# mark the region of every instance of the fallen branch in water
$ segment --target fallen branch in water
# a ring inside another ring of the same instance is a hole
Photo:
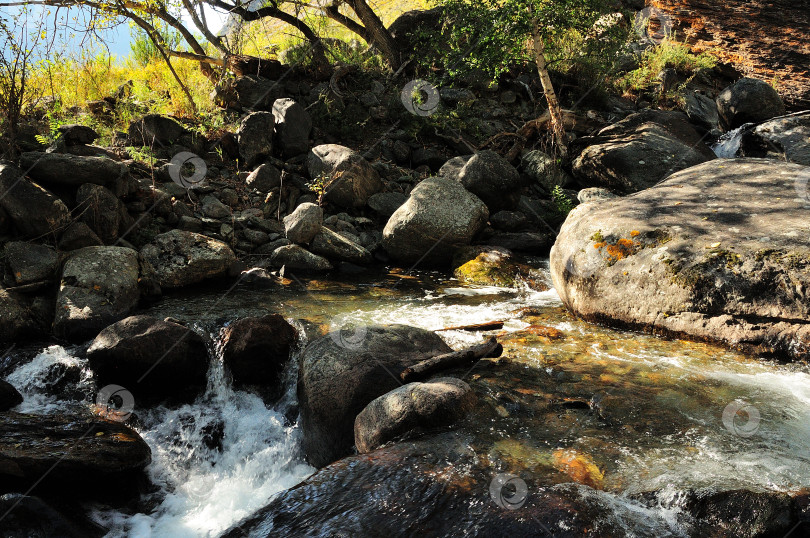
[[[471,366],[481,359],[500,357],[503,352],[503,346],[494,338],[490,338],[486,342],[461,351],[456,351],[426,359],[411,366],[402,371],[400,378],[405,382],[419,381],[437,372],[452,368]]]
[[[503,328],[505,321],[492,321],[483,323],[460,326],[447,327],[436,331],[437,332],[455,330],[461,330],[473,332],[478,331],[501,329]]]

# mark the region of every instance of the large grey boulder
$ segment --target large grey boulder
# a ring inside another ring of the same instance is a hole
[[[201,211],[204,216],[209,218],[218,219],[229,217],[231,214],[230,208],[213,195],[207,195],[200,200]]]
[[[795,163],[810,166],[810,111],[804,111],[788,115],[774,118],[760,124],[743,134],[740,146],[742,155],[748,157],[766,157]]]
[[[463,185],[465,189],[474,194],[483,201],[491,213],[501,210],[514,209],[518,203],[520,194],[521,180],[518,171],[505,159],[493,151],[485,150],[470,157],[459,170],[446,163],[440,170],[444,177],[457,181]]]
[[[276,139],[284,156],[290,157],[306,153],[309,149],[309,136],[312,129],[312,121],[310,115],[301,104],[291,98],[278,99],[273,103],[272,110],[276,123]]]
[[[460,379],[444,377],[434,379],[424,383],[410,383],[395,389],[377,398],[370,403],[357,415],[354,428],[355,444],[359,453],[367,453],[394,439],[431,429],[448,426],[464,416],[475,405],[476,397],[469,385]]]
[[[794,164],[758,159],[716,160],[679,172],[657,186],[625,198],[584,204],[571,211],[550,254],[550,268],[555,287],[566,307],[586,320],[717,342],[756,353],[803,360],[810,359],[810,303],[807,295],[810,288],[810,221],[808,217],[810,168]]]
[[[178,230],[172,230],[155,237],[152,242],[141,248],[141,255],[155,270],[161,288],[176,288],[201,282],[207,279],[224,276],[236,261],[236,256],[230,247],[224,242],[197,233]]]
[[[369,197],[368,202],[368,207],[372,209],[375,213],[387,220],[395,211],[407,201],[408,197],[406,194],[395,192],[385,192],[383,193],[377,193]]]
[[[325,258],[309,251],[298,245],[292,244],[275,248],[272,252],[270,259],[271,266],[280,267],[285,267],[289,269],[305,271],[327,271],[333,269],[332,264]]]
[[[177,142],[179,138],[188,132],[184,126],[172,118],[155,114],[149,114],[140,119],[131,122],[128,128],[128,136],[130,144],[134,146],[147,146],[151,147],[170,146]]]
[[[765,81],[751,78],[742,78],[726,88],[718,95],[716,102],[720,118],[724,126],[728,129],[734,129],[746,123],[758,123],[785,114],[785,107],[783,101],[774,88]]]
[[[81,217],[81,221],[88,225],[105,244],[113,244],[118,238],[120,233],[127,230],[121,230],[122,215],[126,210],[120,200],[108,189],[102,186],[88,183],[79,187],[76,197],[78,210]]]
[[[603,129],[594,137],[579,139],[577,143],[591,142],[573,162],[574,175],[583,187],[602,187],[617,191],[631,193],[651,187],[675,172],[715,158],[714,154],[682,113],[653,110],[645,110]]]
[[[309,248],[315,253],[330,259],[338,260],[361,265],[365,265],[370,264],[373,260],[372,254],[365,248],[342,234],[333,231],[328,228],[324,227],[315,235]]]
[[[456,247],[469,245],[473,238],[485,225],[489,216],[489,212],[483,202],[464,188],[460,183],[447,178],[428,178],[415,187],[406,203],[399,207],[390,218],[383,231],[383,246],[391,257],[401,262],[410,263],[421,261],[430,264],[444,263],[451,259]]]
[[[370,196],[383,190],[384,186],[377,172],[363,156],[347,147],[334,144],[315,146],[308,154],[306,164],[311,179],[324,178],[326,182],[326,189],[325,200],[340,207],[347,208],[359,208],[366,205]]]
[[[309,462],[316,467],[321,467],[349,453],[354,443],[354,424],[356,416],[374,399],[400,386],[398,377],[402,370],[427,357],[450,352],[449,346],[435,333],[422,329],[402,325],[382,326],[360,326],[350,329],[337,323],[336,330],[311,342],[301,354],[297,389],[300,407],[303,449]]]
[[[21,155],[20,161],[23,168],[34,181],[48,184],[77,186],[89,183],[97,185],[112,185],[129,173],[125,164],[105,157],[85,156],[58,153],[28,152]]]
[[[96,336],[101,329],[127,316],[136,307],[140,297],[138,282],[139,272],[138,252],[128,248],[108,246],[110,247],[88,247],[74,251],[64,263],[59,291],[57,296],[55,317],[53,326],[55,334],[73,342]]]
[[[237,133],[239,152],[246,166],[253,167],[272,155],[275,119],[271,112],[252,112],[241,120]]]
[[[0,163],[0,205],[4,210],[19,233],[25,236],[38,237],[52,233],[66,226],[70,221],[70,213],[66,205],[59,198],[40,186],[25,179],[22,170],[13,165]]]
[[[129,390],[138,401],[151,400],[193,401],[194,396],[205,388],[209,359],[205,342],[200,336],[185,326],[144,315],[138,315],[125,318],[105,328],[95,337],[87,351],[87,358],[100,386],[114,384],[122,386]]]
[[[35,282],[53,279],[58,269],[59,261],[56,251],[49,246],[24,242],[9,242],[4,247],[3,252],[8,267],[17,285],[22,285]]]
[[[287,239],[298,244],[308,244],[322,228],[323,222],[323,209],[316,204],[307,202],[301,204],[290,214],[284,217],[283,222]]]

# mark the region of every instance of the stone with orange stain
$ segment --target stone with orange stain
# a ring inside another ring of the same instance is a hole
[[[601,488],[604,481],[604,474],[589,455],[579,452],[574,449],[559,449],[554,451],[552,455],[554,468],[567,475],[576,482],[597,489]]]

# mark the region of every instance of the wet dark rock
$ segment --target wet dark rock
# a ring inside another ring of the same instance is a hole
[[[98,185],[111,185],[128,173],[127,166],[110,158],[56,153],[28,152],[21,155],[21,165],[34,181],[48,184],[78,186],[87,183]]]
[[[276,139],[283,155],[288,157],[306,153],[309,149],[309,136],[312,129],[312,121],[310,115],[301,104],[292,99],[285,98],[276,100],[273,104],[272,110],[276,123]]]
[[[421,260],[428,264],[441,264],[450,260],[455,249],[469,244],[486,223],[489,213],[483,202],[464,188],[460,183],[446,178],[430,178],[421,182],[411,193],[409,198],[391,217],[385,227],[383,234],[383,246],[391,257],[401,262],[413,263]]]
[[[714,154],[682,113],[653,110],[644,110],[601,130],[597,136],[578,139],[574,143],[581,144],[590,143],[573,162],[574,175],[583,187],[602,187],[627,193],[634,192],[651,187],[672,173],[715,158]]]
[[[555,286],[565,306],[586,320],[719,342],[745,351],[803,360],[810,358],[810,326],[804,321],[810,317],[808,268],[810,264],[810,251],[806,239],[810,231],[805,200],[797,197],[797,185],[807,181],[807,168],[795,164],[755,159],[716,160],[679,172],[657,186],[629,197],[579,206],[570,213],[551,251],[550,267]]]
[[[8,411],[9,410],[23,402],[23,397],[16,389],[16,388],[9,383],[1,379],[0,380],[0,412]]]
[[[274,267],[285,267],[288,269],[319,272],[333,269],[332,264],[325,258],[309,251],[298,245],[290,244],[292,245],[280,246],[272,251],[270,262]]]
[[[90,227],[105,244],[112,244],[118,239],[120,231],[122,211],[126,211],[118,198],[108,189],[102,186],[88,183],[79,187],[76,197],[77,209],[81,215],[81,220]]]
[[[172,118],[155,114],[149,114],[138,120],[132,122],[128,129],[128,135],[131,145],[138,146],[159,147],[163,146],[167,147],[173,145],[179,138],[188,132],[184,126]]]
[[[444,377],[434,379],[424,383],[410,383],[395,389],[373,400],[357,415],[354,428],[355,436],[355,444],[359,453],[370,452],[390,441],[408,435],[413,435],[429,429],[449,426],[466,415],[475,405],[476,397],[469,385],[457,378]]]
[[[93,230],[85,222],[74,222],[68,226],[62,234],[58,244],[58,248],[63,251],[70,251],[92,246],[102,246],[103,242]]]
[[[751,78],[742,78],[726,88],[718,95],[716,102],[720,118],[724,126],[730,130],[738,127],[746,123],[758,123],[785,114],[785,107],[781,98],[774,88],[765,81]]]
[[[53,233],[70,223],[70,213],[66,205],[59,198],[40,186],[22,177],[23,172],[15,166],[7,164],[0,164],[0,189],[4,194],[0,199],[0,203],[16,229],[24,236],[38,237]]]
[[[461,441],[449,433],[397,444],[366,454],[344,458],[321,470],[299,485],[278,495],[265,507],[223,534],[227,538],[273,533],[311,537],[322,536],[325,532],[342,533],[348,536],[400,536],[407,535],[505,537],[510,536],[553,536],[557,538],[574,538],[591,534],[596,524],[604,536],[623,536],[622,529],[611,523],[609,510],[585,499],[577,489],[569,486],[539,487],[527,477],[528,497],[519,509],[511,510],[498,505],[491,496],[490,490],[495,471],[478,468],[468,449],[460,448]]]
[[[359,208],[366,205],[370,196],[382,190],[384,186],[377,171],[373,168],[363,156],[347,147],[334,144],[316,146],[310,151],[307,157],[306,165],[311,178],[325,177],[327,186],[325,200],[342,208]]]
[[[151,449],[136,432],[120,423],[95,417],[89,414],[60,414],[38,415],[10,412],[0,413],[0,463],[0,491],[26,490],[36,484],[38,492],[69,491],[72,498],[83,497],[106,499],[113,493],[134,492],[134,488],[145,467],[151,462]],[[110,484],[116,484],[112,493]]]
[[[72,341],[76,341],[95,336],[102,328],[127,316],[138,303],[140,292],[138,284],[139,270],[138,252],[128,248],[111,246],[109,247],[88,247],[72,252],[63,267],[59,292],[57,297],[56,312],[53,326],[55,334]]]
[[[323,227],[315,236],[311,242],[310,249],[315,253],[323,256],[327,258],[362,265],[369,265],[373,260],[372,254],[366,249],[344,235]]]
[[[269,399],[274,399],[280,395],[283,388],[280,383],[280,376],[290,357],[290,352],[297,340],[297,331],[279,314],[269,314],[261,317],[245,318],[236,321],[224,329],[222,336],[222,356],[225,366],[230,370],[235,386],[255,388],[259,393]]]
[[[805,535],[804,530],[796,529],[798,510],[794,499],[787,494],[755,492],[743,490],[722,491],[706,490],[692,491],[686,501],[686,509],[695,519],[696,523],[693,530],[695,536],[714,536],[723,535],[744,538],[752,538],[770,536],[790,536],[792,531],[799,531],[796,536]]]
[[[107,327],[96,336],[87,351],[87,358],[100,387],[112,384],[123,386],[133,394],[136,405],[141,405],[146,401],[165,400],[190,402],[205,386],[209,360],[207,349],[202,338],[187,327],[144,315],[129,317]]]
[[[284,217],[283,222],[287,239],[298,244],[309,244],[321,229],[323,224],[323,209],[316,204],[312,203],[303,203],[296,208],[292,213]]]
[[[810,111],[806,111],[775,118],[760,124],[744,133],[741,142],[741,156],[752,157],[770,158],[810,166]]]
[[[298,394],[301,411],[301,426],[303,434],[303,448],[309,462],[316,467],[321,467],[349,453],[354,443],[354,419],[372,400],[400,386],[398,375],[405,368],[427,357],[452,351],[439,336],[432,332],[404,325],[344,327],[338,324],[334,331],[311,342],[302,353],[298,381]]]
[[[248,167],[256,166],[266,158],[272,156],[275,119],[271,112],[253,112],[243,118],[237,131],[237,135],[240,155]]]
[[[22,285],[35,282],[53,279],[56,275],[59,263],[56,251],[49,246],[24,242],[9,242],[4,247],[3,251],[7,266],[17,285]]]
[[[260,192],[267,193],[281,185],[281,172],[271,164],[265,163],[258,166],[246,179],[247,186]]]
[[[78,538],[101,537],[104,532],[100,529],[91,529],[84,527],[79,527],[53,508],[37,497],[27,496],[17,493],[10,493],[0,496],[0,514],[3,514],[2,530],[4,538]]]
[[[154,237],[152,242],[141,248],[141,256],[155,268],[161,288],[175,288],[197,283],[207,279],[221,277],[227,274],[232,265],[236,262],[236,256],[228,245],[221,241],[196,233],[178,230],[172,230]]]

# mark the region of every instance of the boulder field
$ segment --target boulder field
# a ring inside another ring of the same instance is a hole
[[[800,165],[761,159],[714,160],[674,174],[657,186],[627,197],[583,204],[574,209],[565,222],[550,255],[551,275],[563,302],[574,314],[593,322],[719,342],[746,351],[789,359],[805,360],[810,358],[810,258],[810,199],[808,195],[809,169]]]

